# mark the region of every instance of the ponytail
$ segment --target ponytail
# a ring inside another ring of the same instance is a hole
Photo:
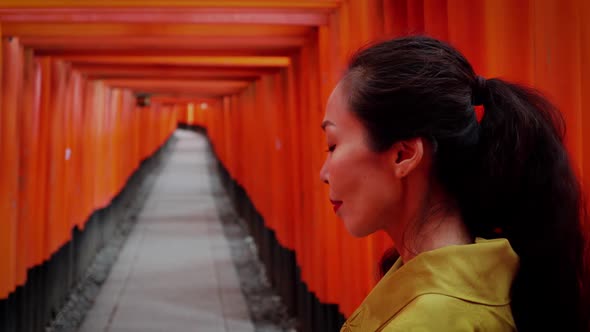
[[[475,236],[492,237],[506,237],[520,258],[520,267],[512,286],[512,311],[518,331],[587,331],[590,308],[583,284],[589,281],[584,254],[586,248],[582,225],[586,218],[580,185],[571,166],[563,141],[565,132],[564,120],[558,110],[537,91],[497,79],[490,79],[478,93],[484,108],[484,114],[480,124],[479,138],[469,183],[458,183],[464,187],[460,205],[468,227]]]

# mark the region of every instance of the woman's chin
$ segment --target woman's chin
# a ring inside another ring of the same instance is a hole
[[[346,221],[344,221],[346,229],[350,235],[356,238],[362,238],[367,236],[373,233],[374,232],[370,230],[357,224],[346,223]]]

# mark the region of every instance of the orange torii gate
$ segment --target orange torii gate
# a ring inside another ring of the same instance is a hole
[[[568,126],[567,145],[587,191],[589,187],[590,157],[590,121],[582,111],[590,102],[590,25],[583,19],[590,15],[590,4],[584,0],[365,0],[201,0],[144,0],[139,4],[132,0],[4,0],[0,6],[0,31],[2,35],[2,100],[0,104],[0,149],[2,153],[0,222],[0,300],[26,284],[27,270],[51,262],[51,257],[69,240],[72,227],[82,229],[92,212],[109,205],[139,164],[161,146],[179,122],[205,127],[217,156],[231,179],[236,196],[250,201],[253,223],[263,228],[258,237],[274,245],[263,249],[281,253],[264,257],[281,292],[312,329],[310,318],[332,320],[335,314],[350,315],[376,281],[374,272],[380,256],[391,245],[381,234],[360,240],[351,238],[333,214],[327,198],[327,188],[317,178],[325,153],[320,125],[327,98],[345,68],[350,53],[371,41],[403,35],[425,33],[451,42],[469,58],[478,73],[487,77],[502,76],[544,90],[563,112]],[[135,104],[135,92],[153,94],[151,106],[139,108]],[[114,168],[106,170],[96,165],[99,161]],[[133,142],[133,154],[126,150],[127,142]],[[197,106],[202,103],[211,105],[205,110]],[[82,204],[71,202],[75,194]]]

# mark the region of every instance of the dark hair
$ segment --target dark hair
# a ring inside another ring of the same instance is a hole
[[[359,51],[352,59],[345,78],[349,92],[349,103],[352,111],[364,125],[368,133],[368,142],[374,151],[384,151],[397,141],[421,136],[432,141],[434,147],[433,176],[453,200],[472,236],[488,238],[506,237],[520,258],[520,266],[512,286],[512,311],[518,331],[584,331],[588,329],[587,317],[590,313],[585,285],[588,275],[584,260],[585,244],[582,223],[586,218],[580,187],[563,144],[565,126],[559,111],[536,90],[494,78],[486,80],[477,76],[468,61],[450,45],[429,37],[413,36],[386,41]],[[478,124],[473,105],[484,104],[484,116]]]

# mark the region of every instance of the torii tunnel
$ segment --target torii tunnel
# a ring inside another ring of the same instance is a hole
[[[424,34],[450,42],[468,58],[477,73],[486,77],[501,77],[540,89],[561,110],[567,126],[566,145],[584,190],[590,190],[590,17],[590,0],[56,0],[0,0],[0,86],[0,331],[43,331],[65,317],[64,311],[73,305],[72,295],[92,278],[92,268],[112,240],[124,234],[118,257],[70,331],[259,331],[240,268],[230,243],[244,241],[255,247],[254,258],[262,263],[265,282],[295,323],[282,329],[305,331],[338,331],[378,281],[377,267],[384,252],[393,244],[382,232],[363,238],[352,237],[333,211],[327,187],[318,176],[326,155],[325,137],[320,126],[328,98],[345,71],[351,54],[370,43],[400,36]],[[246,229],[242,239],[231,239],[229,219]]]

